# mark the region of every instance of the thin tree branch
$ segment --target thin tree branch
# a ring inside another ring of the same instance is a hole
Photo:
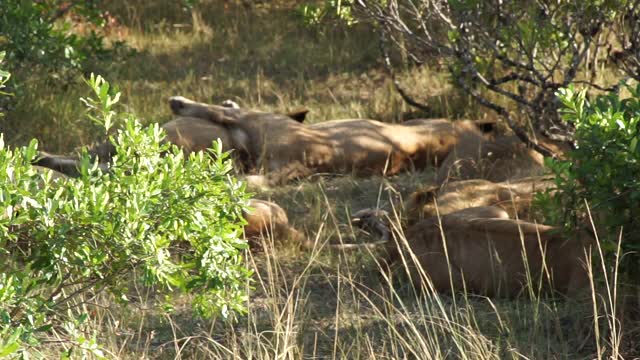
[[[457,80],[458,85],[476,100],[479,104],[492,110],[506,120],[509,126],[519,139],[532,148],[546,157],[556,157],[556,155],[550,150],[538,144],[532,140],[523,128],[516,124],[516,123],[511,117],[508,111],[504,108],[494,103],[493,103],[481,96],[470,88],[465,82],[463,77],[458,77]]]
[[[384,36],[381,36],[379,44],[381,51],[383,55],[383,63],[385,67],[389,73],[396,89],[405,102],[414,107],[426,112],[430,112],[431,110],[429,106],[421,103],[417,101],[412,97],[406,93],[397,79],[391,63],[389,55],[387,49],[385,45],[385,41]]]

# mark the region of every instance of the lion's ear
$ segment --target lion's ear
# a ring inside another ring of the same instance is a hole
[[[292,119],[300,123],[304,122],[306,118],[306,116],[309,111],[308,109],[298,109],[300,110],[295,110],[288,113],[286,115]]]
[[[436,196],[437,192],[439,189],[438,185],[433,187],[423,188],[418,190],[411,194],[408,203],[414,206],[420,205],[424,205],[431,202]]]
[[[497,122],[494,120],[478,120],[473,123],[477,126],[476,127],[482,132],[480,133],[487,134],[492,133],[496,130]]]

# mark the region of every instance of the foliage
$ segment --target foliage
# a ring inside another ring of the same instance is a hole
[[[10,70],[30,69],[30,74],[34,67],[43,68],[55,75],[63,74],[69,70],[75,70],[83,68],[86,62],[93,58],[105,58],[111,54],[104,42],[104,36],[96,31],[91,31],[83,35],[76,34],[72,30],[72,25],[66,17],[70,14],[74,14],[91,26],[99,28],[105,25],[105,20],[98,6],[99,2],[89,1],[65,1],[61,0],[47,1],[21,0],[3,0],[2,5],[2,11],[0,15],[0,49],[7,52],[7,60]]]
[[[607,52],[615,45],[613,33],[623,30],[617,27],[621,19],[626,19],[637,10],[639,1],[635,0],[566,0],[551,2],[513,0],[494,2],[471,0],[423,0],[417,1],[395,0],[364,0],[358,2],[356,9],[380,31],[386,63],[390,69],[395,68],[394,59],[405,59],[414,64],[445,64],[454,82],[483,105],[497,112],[520,138],[543,154],[551,155],[550,151],[534,141],[529,131],[533,130],[553,140],[572,142],[574,128],[557,117],[558,103],[554,95],[557,90],[573,83],[584,83],[597,88],[611,90],[598,74],[607,64]],[[639,27],[625,27],[637,33],[627,34],[629,38],[637,39]]]
[[[627,10],[625,16],[618,18],[616,24],[617,31],[613,32],[620,47],[619,49],[611,53],[611,57],[614,63],[628,76],[640,82],[640,36],[637,35],[640,34],[640,1],[628,2]]]
[[[9,72],[0,68],[0,96],[5,95],[5,96],[10,94],[3,91],[4,88],[11,75]],[[3,63],[6,53],[4,52],[0,52],[0,65]],[[0,117],[1,119],[4,115],[0,110]]]
[[[194,310],[201,316],[229,315],[233,312],[243,312],[246,301],[246,282],[251,273],[243,266],[242,251],[247,248],[246,242],[238,238],[242,231],[241,214],[246,202],[243,186],[230,176],[231,161],[219,142],[214,144],[212,156],[203,153],[191,154],[187,160],[180,149],[162,141],[164,134],[157,125],[143,128],[134,117],[118,115],[113,109],[119,97],[101,77],[93,77],[88,81],[96,97],[83,100],[89,106],[93,119],[105,121],[122,118],[123,126],[111,139],[118,149],[110,170],[104,174],[96,164],[92,164],[86,151],[82,155],[79,179],[54,179],[50,171],[38,171],[29,164],[38,153],[35,140],[25,147],[13,151],[0,142],[0,242],[0,355],[16,354],[34,345],[52,328],[73,346],[100,356],[94,337],[87,333],[87,303],[102,292],[110,293],[122,302],[128,302],[129,288],[141,282],[161,293],[169,294],[174,290],[192,293]]]
[[[10,77],[10,73],[8,71],[0,69],[0,95],[9,95],[1,90],[6,87],[5,86],[6,83]],[[6,55],[7,54],[4,51],[0,52],[0,64],[2,64]]]
[[[575,125],[577,147],[569,153],[567,159],[546,159],[547,164],[556,177],[557,194],[551,196],[550,192],[539,195],[537,200],[550,222],[574,228],[580,219],[584,221],[588,205],[592,213],[597,226],[602,227],[599,235],[605,249],[611,252],[615,251],[618,238],[622,232],[622,250],[629,253],[626,264],[627,270],[637,268],[640,248],[640,219],[638,215],[640,200],[640,86],[634,89],[630,88],[631,97],[622,100],[617,94],[602,95],[591,101],[587,100],[586,91],[577,91],[572,87],[559,90],[558,96],[563,105],[560,111],[563,119]]]
[[[323,23],[336,20],[343,21],[348,25],[353,25],[358,21],[352,12],[353,0],[323,0],[325,1],[319,4],[308,3],[304,3],[298,7],[298,12],[302,15],[304,22],[308,25],[314,26]]]

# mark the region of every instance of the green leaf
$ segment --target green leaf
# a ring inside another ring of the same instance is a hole
[[[17,342],[10,342],[6,345],[1,345],[0,348],[0,358],[4,358],[16,352],[20,349],[20,344]]]

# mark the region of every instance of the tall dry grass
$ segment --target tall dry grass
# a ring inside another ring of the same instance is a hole
[[[246,107],[279,112],[301,107],[312,109],[307,121],[314,122],[330,119],[363,117],[391,121],[414,116],[434,116],[461,117],[475,115],[470,100],[452,90],[446,77],[437,70],[422,70],[417,74],[406,74],[403,81],[411,86],[411,92],[433,104],[433,110],[431,114],[416,113],[399,98],[379,63],[376,36],[363,26],[351,28],[332,24],[319,28],[306,28],[293,2],[245,6],[239,1],[203,1],[194,15],[181,9],[180,2],[115,1],[107,5],[127,29],[124,41],[138,53],[130,57],[113,61],[92,64],[88,70],[101,74],[122,90],[126,108],[146,122],[167,122],[171,115],[166,102],[169,96],[182,95],[202,101],[216,103],[231,99]],[[84,115],[82,105],[78,99],[86,93],[81,74],[71,82],[61,83],[46,74],[32,74],[26,69],[24,74],[15,74],[15,78],[25,79],[25,91],[0,123],[6,141],[22,145],[33,137],[39,138],[42,147],[52,152],[68,152],[78,146],[99,140],[100,134],[94,130]]]
[[[359,250],[332,250],[327,243],[351,242],[365,236],[348,222],[353,209],[344,194],[358,190],[362,195],[354,204],[375,202],[388,179],[375,178],[366,180],[348,179],[355,184],[345,186],[346,179],[336,179],[287,187],[271,194],[285,203],[300,197],[316,195],[319,203],[293,220],[300,229],[305,222],[307,234],[316,245],[313,250],[301,250],[294,244],[283,243],[268,236],[263,240],[263,252],[247,253],[247,266],[255,270],[254,282],[246,286],[251,295],[247,315],[237,316],[234,321],[198,319],[189,310],[190,297],[177,297],[174,309],[160,308],[152,289],[140,287],[128,296],[133,302],[125,306],[106,296],[91,301],[85,310],[93,316],[88,328],[94,331],[105,352],[110,358],[197,359],[391,359],[607,359],[632,358],[638,354],[636,342],[637,324],[622,317],[622,290],[617,271],[617,262],[607,264],[601,260],[602,249],[594,249],[593,263],[588,268],[592,284],[583,297],[567,298],[538,295],[539,282],[549,280],[532,278],[522,296],[515,299],[490,298],[462,292],[452,296],[432,291],[427,274],[421,274],[419,287],[414,287],[408,267],[415,263],[415,256],[406,245],[400,213],[393,215],[391,223],[395,240],[402,247],[405,265],[393,273],[387,273],[382,250],[363,248]],[[396,203],[397,192],[383,189],[383,198],[392,193],[392,198],[383,202]],[[413,181],[409,174],[394,180],[400,183]]]

